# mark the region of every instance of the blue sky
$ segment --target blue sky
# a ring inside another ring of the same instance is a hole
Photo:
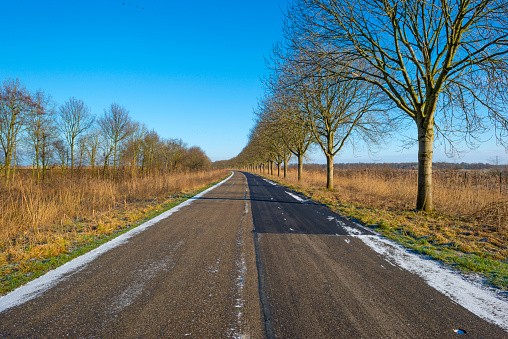
[[[17,77],[32,91],[40,88],[52,96],[59,105],[72,96],[84,100],[95,114],[101,114],[105,108],[113,102],[123,105],[130,111],[132,118],[145,124],[165,138],[182,138],[187,144],[201,146],[213,161],[235,157],[247,143],[247,134],[254,123],[253,109],[264,92],[259,78],[266,73],[264,57],[268,56],[274,43],[281,38],[282,12],[286,7],[287,0],[223,1],[123,0],[60,0],[3,0],[1,4],[2,53],[0,53],[0,80]],[[357,152],[357,158],[350,149],[337,156],[336,161],[369,162],[375,160],[385,162],[416,161],[416,148],[401,153],[398,141],[393,142],[374,159],[370,159],[365,152]],[[486,162],[497,155],[502,163],[508,163],[508,154],[491,141],[478,150],[465,154],[462,159],[448,159],[438,147],[435,153],[435,161],[449,161]],[[310,156],[313,161],[324,162],[318,151]]]
[[[53,1],[16,0],[1,2],[2,53],[0,53],[0,78],[18,77],[30,90],[42,89],[53,96],[54,100],[60,104],[72,96],[84,100],[96,114],[101,114],[107,105],[116,102],[126,107],[133,118],[156,130],[160,135],[169,138],[181,138],[190,145],[199,145],[214,160],[231,158],[238,154],[247,142],[247,135],[253,124],[253,109],[262,93],[260,78],[265,72],[264,56],[268,55],[273,44],[281,37],[282,9],[286,7],[285,1],[270,0],[260,1],[178,1],[165,0],[123,1],[110,0],[106,1],[75,0]]]

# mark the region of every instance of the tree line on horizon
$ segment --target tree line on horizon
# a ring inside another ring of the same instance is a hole
[[[501,0],[479,0],[473,1],[451,0],[437,1],[415,0],[291,0],[286,13],[282,40],[276,44],[268,61],[269,74],[263,81],[265,93],[256,110],[256,122],[250,133],[248,143],[238,156],[220,164],[240,167],[277,166],[279,173],[282,163],[285,170],[291,156],[297,159],[299,181],[302,177],[303,159],[310,147],[318,147],[327,159],[327,188],[333,189],[334,158],[345,148],[366,147],[369,152],[375,152],[393,137],[401,138],[409,145],[418,145],[418,182],[416,210],[434,211],[432,195],[433,150],[435,141],[443,144],[448,153],[460,152],[462,147],[476,148],[485,134],[492,135],[503,147],[508,148],[508,2]],[[417,127],[414,135],[407,136],[409,126]]]
[[[0,85],[0,146],[2,150],[0,154],[0,169],[5,179],[10,181],[16,168],[22,165],[32,167],[32,176],[38,180],[44,180],[48,169],[58,167],[64,170],[71,170],[87,167],[103,174],[116,173],[121,169],[133,175],[182,170],[193,170],[207,168],[212,163],[200,147],[189,147],[180,139],[168,139],[161,137],[154,129],[150,130],[142,123],[133,120],[125,107],[114,102],[104,110],[102,115],[95,115],[83,101],[74,97],[69,98],[65,103],[59,105],[53,101],[50,95],[41,90],[30,92],[19,79],[6,79]]]

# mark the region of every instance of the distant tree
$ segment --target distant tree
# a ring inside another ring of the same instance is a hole
[[[210,160],[203,150],[199,147],[195,146],[188,149],[185,155],[185,159],[184,161],[185,165],[188,169],[193,170],[204,169],[210,166],[211,162]]]
[[[92,170],[94,170],[97,163],[100,147],[103,142],[103,137],[99,128],[96,126],[90,129],[87,133],[83,135],[82,140],[84,152],[88,160]]]
[[[36,172],[37,181],[39,181],[41,176],[41,166],[42,168],[42,177],[44,178],[48,163],[48,153],[50,153],[50,140],[55,135],[56,129],[54,121],[55,108],[50,96],[40,90],[32,95],[33,104],[31,112],[27,114],[26,123],[26,131],[33,156],[33,177]]]
[[[93,125],[95,118],[88,107],[82,100],[72,97],[60,107],[59,111],[60,123],[59,127],[70,149],[71,170],[74,168],[74,150],[76,142],[79,136],[89,129]]]
[[[156,166],[157,158],[157,153],[161,145],[161,141],[159,135],[154,131],[156,130],[151,130],[146,132],[142,140],[141,146],[143,158],[142,163],[142,170],[145,169],[149,173],[153,172]]]
[[[117,166],[119,144],[127,138],[132,132],[132,122],[129,115],[129,111],[122,106],[115,103],[113,103],[108,109],[104,110],[104,114],[99,118],[98,123],[107,140],[109,147],[105,147],[110,151],[105,153],[105,158],[108,158],[112,151],[114,156],[113,165],[116,170]]]
[[[180,139],[170,139],[165,141],[164,152],[165,160],[170,171],[174,171],[178,169],[182,165],[182,161],[184,157],[187,147],[185,143]]]
[[[148,131],[147,127],[143,124],[136,122],[132,122],[132,132],[127,138],[124,152],[125,152],[124,156],[126,163],[130,166],[131,170],[131,175],[137,175],[137,169],[141,166],[143,157],[142,150],[143,139]]]
[[[53,141],[53,145],[52,145],[55,151],[58,162],[59,161],[61,169],[65,169],[68,164],[69,158],[69,150],[65,142],[61,139],[58,139]]]
[[[3,152],[3,162],[2,167],[6,180],[10,179],[18,141],[18,137],[25,125],[27,117],[32,110],[33,105],[31,96],[22,83],[17,79],[9,79],[4,81],[0,89],[0,142]]]
[[[323,152],[327,160],[327,188],[331,190],[334,186],[333,181],[333,165],[335,155],[349,143],[354,148],[356,143],[362,140],[370,148],[380,144],[386,134],[384,127],[386,122],[381,111],[377,110],[378,98],[375,89],[370,85],[336,77],[321,77],[317,76],[304,79],[298,87],[303,98],[303,109],[305,116],[315,140]]]

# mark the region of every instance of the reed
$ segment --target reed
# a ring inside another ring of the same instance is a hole
[[[286,184],[300,187],[311,195],[317,195],[331,203],[348,204],[364,207],[388,210],[400,210],[405,211],[414,209],[416,200],[417,184],[417,171],[411,170],[366,167],[357,169],[334,169],[334,190],[329,191],[322,188],[326,186],[326,171],[319,169],[305,170],[302,182],[298,182],[296,169],[290,168],[286,179],[280,178]],[[496,231],[508,234],[508,174],[497,171],[469,170],[465,171],[457,170],[434,171],[433,178],[434,185],[433,190],[434,205],[438,214],[474,221],[480,225],[489,227]]]
[[[124,228],[154,212],[163,208],[162,205],[175,200],[181,193],[201,188],[228,175],[226,170],[211,170],[188,172],[153,174],[142,176],[135,176],[119,173],[113,178],[105,178],[85,169],[75,173],[55,171],[44,180],[38,183],[32,179],[31,170],[19,170],[12,181],[0,181],[0,265],[7,265],[33,259],[43,259],[72,251],[75,247],[92,241],[98,237]]]

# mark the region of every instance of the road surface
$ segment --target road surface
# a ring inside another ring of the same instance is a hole
[[[407,338],[461,337],[457,330],[465,331],[467,337],[506,338],[508,334],[498,326],[481,319],[430,286],[420,277],[407,271],[374,251],[361,240],[362,235],[369,237],[372,232],[342,218],[321,205],[315,204],[282,187],[248,173],[235,172],[229,180],[197,199],[92,260],[61,275],[58,280],[43,284],[45,288],[33,288],[23,295],[23,288],[0,299],[0,337],[158,337],[181,338]]]

